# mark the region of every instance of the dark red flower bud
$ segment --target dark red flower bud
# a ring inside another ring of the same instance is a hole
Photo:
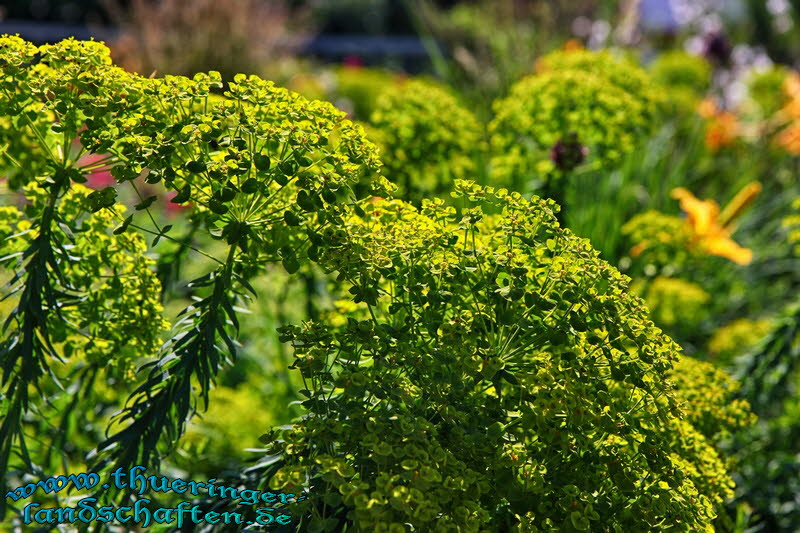
[[[569,171],[575,168],[584,162],[588,153],[588,149],[579,142],[576,134],[572,133],[555,143],[551,150],[550,157],[558,169],[564,171]]]
[[[706,58],[721,65],[726,65],[730,62],[732,51],[732,47],[727,37],[722,32],[714,32],[706,35],[704,45],[704,54]]]

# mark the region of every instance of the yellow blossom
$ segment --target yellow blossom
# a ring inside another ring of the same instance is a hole
[[[702,117],[708,119],[716,115],[718,111],[717,105],[713,99],[709,98],[702,99],[698,105],[697,113]]]
[[[748,264],[752,259],[752,251],[742,247],[732,240],[730,236],[733,230],[732,223],[756,197],[762,188],[758,182],[752,182],[743,188],[725,208],[721,213],[717,202],[710,200],[699,200],[690,192],[683,188],[677,188],[672,191],[672,197],[680,201],[681,208],[687,215],[687,220],[693,235],[691,245],[696,246],[705,253],[727,258],[739,264]]]

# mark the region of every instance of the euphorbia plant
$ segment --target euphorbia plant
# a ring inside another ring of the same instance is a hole
[[[236,354],[237,306],[252,287],[248,280],[270,263],[281,263],[290,274],[313,261],[331,276],[332,293],[352,299],[353,308],[340,320],[313,321],[282,329],[282,340],[291,343],[303,379],[306,415],[289,431],[274,434],[279,461],[265,479],[275,489],[312,489],[308,502],[294,507],[303,529],[337,531],[349,526],[370,531],[421,529],[585,531],[709,530],[717,506],[731,493],[715,434],[748,419],[744,403],[731,407],[734,423],[709,421],[682,407],[669,378],[680,349],[648,320],[642,301],[628,294],[628,280],[602,261],[588,243],[557,224],[555,203],[457,181],[458,210],[440,200],[424,201],[421,211],[390,197],[394,187],[381,177],[375,149],[360,129],[327,103],[309,101],[253,76],[239,75],[220,99],[211,93],[221,85],[215,73],[148,79],[114,68],[103,45],[73,41],[37,48],[15,37],[0,39],[1,111],[23,125],[38,148],[28,162],[11,154],[33,203],[25,212],[3,211],[0,228],[13,248],[3,264],[14,274],[8,297],[15,302],[0,342],[4,411],[0,444],[2,471],[35,471],[42,457],[29,457],[23,423],[40,401],[29,394],[30,385],[57,390],[45,377],[82,358],[104,362],[97,374],[118,371],[113,354],[83,341],[88,335],[119,346],[118,324],[128,324],[133,306],[121,306],[100,279],[123,270],[140,293],[151,318],[137,335],[143,341],[139,355],[150,359],[107,440],[99,444],[93,468],[157,464],[179,437],[198,397],[206,399],[219,369]],[[191,204],[198,230],[221,242],[217,250],[198,248],[198,241],[178,239],[214,264],[210,272],[188,283],[196,297],[161,346],[153,342],[163,326],[152,262],[146,261],[143,234],[155,236],[152,243],[176,238],[146,213],[154,198],[143,196],[130,216],[117,207],[115,186],[92,192],[78,187],[88,169],[75,164],[87,154],[104,154],[119,187],[132,185],[139,176],[177,193],[174,202]],[[351,189],[366,178],[369,201],[356,199]],[[96,232],[97,247],[84,242],[82,231]],[[709,401],[717,406],[728,399],[724,389]],[[82,149],[69,150],[78,135]],[[102,254],[116,250],[113,262]]]
[[[309,324],[284,330],[296,352],[296,366],[304,375],[307,415],[291,429],[269,435],[284,460],[269,481],[272,489],[297,490],[309,483],[308,518],[314,530],[402,531],[405,523],[423,530],[493,531],[517,527],[521,531],[581,531],[710,530],[716,509],[731,495],[731,482],[716,446],[719,436],[751,422],[746,403],[725,406],[735,389],[696,376],[684,377],[678,395],[666,377],[679,358],[678,347],[649,321],[643,302],[627,294],[628,280],[599,258],[587,243],[556,224],[553,203],[459,181],[456,195],[465,204],[460,216],[439,201],[425,202],[420,212],[399,201],[378,202],[348,223],[348,238],[321,263],[336,269],[362,306],[361,312],[341,325]],[[689,403],[683,412],[678,397],[692,398],[701,382],[716,392],[708,402],[732,414],[709,419]],[[484,215],[489,205],[503,214]]]
[[[581,50],[557,52],[542,57],[537,63],[537,73],[523,78],[511,87],[509,95],[493,103],[495,115],[488,127],[492,152],[490,175],[496,182],[519,192],[543,191],[543,195],[562,201],[563,182],[572,172],[613,169],[620,165],[624,157],[642,143],[653,129],[660,111],[661,98],[653,81],[637,66],[627,61],[615,59],[609,52],[590,52]]]
[[[0,467],[6,472],[15,450],[32,470],[21,422],[35,404],[28,391],[68,355],[53,337],[51,323],[62,319],[66,302],[87,297],[92,287],[71,283],[63,273],[86,258],[74,254],[76,220],[67,219],[60,207],[77,183],[85,182],[88,169],[75,163],[88,153],[104,154],[119,187],[144,174],[148,183],[162,182],[177,193],[173,203],[192,203],[207,232],[225,243],[225,253],[217,257],[202,251],[218,267],[189,285],[200,291],[198,301],[187,308],[122,413],[115,432],[98,447],[103,462],[117,465],[150,464],[160,457],[159,444],[174,444],[195,406],[195,385],[205,399],[219,368],[235,355],[236,303],[249,287],[247,279],[269,262],[281,262],[289,273],[297,271],[301,261],[314,260],[330,244],[319,236],[325,228],[338,226],[355,199],[350,188],[366,174],[372,181],[369,193],[385,194],[387,183],[382,180],[374,147],[364,139],[362,130],[329,104],[310,101],[253,76],[238,75],[222,99],[212,97],[211,90],[221,86],[218,74],[148,79],[112,67],[107,48],[98,43],[69,40],[38,48],[14,36],[0,40],[0,111],[36,141],[33,161],[7,154],[7,161],[20,164],[21,182],[46,190],[38,211],[27,211],[26,233],[33,236],[19,255],[5,261],[15,273],[7,295],[17,301],[6,322],[0,351],[6,407],[0,435]],[[110,187],[85,195],[84,211],[113,213],[119,218],[114,236],[134,229],[170,240],[169,229],[144,214],[155,198],[141,198],[135,213],[125,217],[115,208],[116,188]],[[67,330],[85,335],[87,324],[66,322]],[[77,153],[69,148],[77,136],[83,148]]]

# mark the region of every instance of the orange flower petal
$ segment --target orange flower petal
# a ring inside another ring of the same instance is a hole
[[[705,242],[707,251],[710,254],[726,258],[738,264],[743,265],[749,264],[752,260],[752,251],[739,245],[727,237],[719,237],[710,239]]]

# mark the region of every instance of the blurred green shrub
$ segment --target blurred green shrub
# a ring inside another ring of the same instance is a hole
[[[378,98],[370,120],[376,134],[373,139],[379,146],[384,167],[384,175],[399,186],[399,195],[417,204],[424,195],[443,193],[455,179],[473,178],[477,170],[477,163],[483,150],[483,128],[472,113],[461,105],[457,98],[445,88],[423,80],[411,80],[388,88]]]
[[[663,277],[659,276],[645,283],[645,288],[634,284],[633,289],[641,293],[650,311],[650,315],[655,324],[666,329],[671,328],[678,328],[683,330],[696,328],[702,321],[708,318],[707,305],[711,296],[697,284],[680,279]]]
[[[696,98],[700,97],[709,89],[711,82],[711,65],[703,58],[676,50],[661,54],[653,61],[649,68],[650,73],[654,81],[671,90],[684,91]]]
[[[754,72],[747,81],[747,93],[749,97],[756,105],[760,118],[769,118],[781,109],[785,105],[787,99],[783,88],[790,69],[780,66],[775,66],[766,70],[759,72]]]
[[[514,85],[507,97],[494,103],[495,116],[489,125],[492,154],[490,176],[493,182],[523,193],[549,186],[545,191],[557,197],[558,182],[571,172],[578,170],[608,170],[620,164],[625,155],[633,151],[653,130],[658,113],[660,100],[652,83],[640,68],[626,61],[614,59],[608,52],[567,51],[550,54],[540,59],[538,66],[539,73],[525,78]]]
[[[356,120],[368,122],[377,108],[380,95],[388,89],[401,83],[401,77],[388,71],[372,68],[343,66],[336,69],[335,87],[329,100],[341,108],[342,100],[346,102],[349,114]]]
[[[649,67],[649,71],[654,81],[663,87],[668,92],[669,96],[666,100],[666,105],[674,112],[687,117],[694,115],[699,99],[707,92],[711,85],[712,66],[703,58],[676,50],[663,53],[656,58]]]
[[[741,355],[750,350],[772,330],[773,321],[769,319],[752,320],[748,319],[738,319],[718,328],[708,342],[708,353],[711,360],[724,368],[729,366],[737,356]]]
[[[256,456],[252,453],[246,453],[244,449],[261,447],[258,437],[263,433],[263,429],[277,424],[275,414],[286,408],[263,394],[253,383],[246,383],[236,387],[221,386],[212,390],[209,396],[209,409],[189,424],[176,452],[172,457],[175,465],[185,471],[195,474],[203,474],[214,477],[222,472],[234,470],[242,467],[245,460]]]

